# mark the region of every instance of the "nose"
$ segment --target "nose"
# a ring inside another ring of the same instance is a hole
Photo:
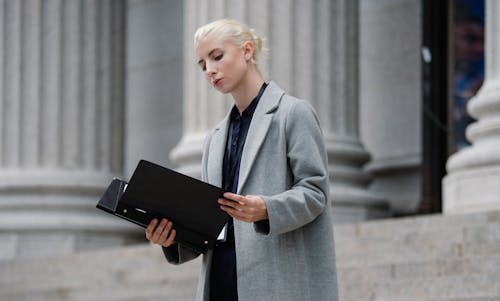
[[[214,64],[208,63],[206,65],[205,75],[209,77],[214,75],[218,72],[217,71],[215,67]]]

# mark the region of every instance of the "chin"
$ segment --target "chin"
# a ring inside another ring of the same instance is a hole
[[[223,94],[227,94],[228,93],[225,89],[221,88],[214,87],[216,91],[217,90],[219,92]]]
[[[231,92],[232,90],[232,89],[222,86],[224,87],[215,87],[216,90],[223,94],[227,94]]]

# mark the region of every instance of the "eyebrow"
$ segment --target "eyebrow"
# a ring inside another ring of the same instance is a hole
[[[211,55],[214,51],[219,50],[219,48],[215,48],[209,52],[208,55],[208,56],[212,56]],[[197,64],[198,64],[198,65],[204,61],[203,59],[200,59]]]

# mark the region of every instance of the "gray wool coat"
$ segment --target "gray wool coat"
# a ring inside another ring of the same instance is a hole
[[[234,221],[235,241],[237,268],[237,282],[239,301],[257,300],[262,301],[338,301],[336,269],[326,151],[317,116],[308,102],[286,95],[284,91],[271,81],[262,96],[253,116],[242,154],[237,194],[245,195],[250,194],[261,196],[267,205],[269,220],[253,223]],[[229,113],[208,137],[205,143],[202,162],[202,180],[220,186],[222,181],[222,166],[229,121]],[[209,301],[210,268],[212,255],[210,251],[204,254],[196,300]],[[179,265],[200,255],[180,245],[163,248],[167,261]]]

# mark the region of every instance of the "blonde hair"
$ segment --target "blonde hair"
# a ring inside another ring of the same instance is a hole
[[[252,63],[257,64],[258,61],[262,53],[267,50],[263,47],[263,39],[255,31],[255,30],[240,22],[232,19],[220,19],[202,26],[197,29],[194,35],[194,41],[195,45],[200,40],[210,35],[214,35],[219,37],[231,39],[237,46],[242,46],[245,42],[249,41],[253,44],[254,48],[252,59]]]

